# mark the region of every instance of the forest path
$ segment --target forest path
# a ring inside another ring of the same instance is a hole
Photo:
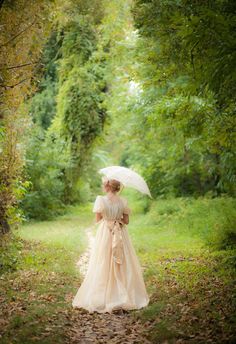
[[[145,336],[146,329],[140,320],[135,319],[132,314],[133,311],[129,312],[128,311],[118,310],[111,313],[100,313],[96,312],[90,313],[82,308],[78,308],[74,310],[71,320],[73,326],[69,328],[68,335],[68,343],[79,343],[83,344],[98,343],[130,344],[141,343],[139,344],[151,343]],[[89,259],[94,241],[95,237],[92,229],[90,226],[86,231],[88,242],[88,246],[84,253],[80,257],[76,264],[84,278],[88,267]]]
[[[205,222],[199,222],[199,200],[196,206],[196,215],[191,214],[194,208],[192,203],[188,205],[181,200],[165,200],[160,205],[160,211],[156,216],[160,219],[158,223],[152,213],[136,213],[129,225],[129,232],[144,269],[145,281],[150,298],[150,305],[142,310],[134,310],[127,312],[117,311],[110,314],[90,313],[83,309],[73,309],[72,301],[87,269],[92,242],[96,232],[91,214],[91,205],[76,206],[66,214],[51,221],[31,222],[21,227],[17,232],[21,239],[16,239],[20,249],[16,250],[13,241],[11,255],[5,255],[5,262],[12,264],[17,260],[17,269],[8,270],[0,276],[0,344],[43,343],[47,344],[102,343],[107,344],[148,343],[175,344],[235,343],[234,298],[235,285],[233,277],[236,273],[225,261],[233,261],[232,252],[210,252],[200,238],[200,223],[205,226]],[[173,202],[177,209],[184,209],[177,219],[173,214],[167,215],[173,208]],[[206,199],[200,202],[205,207]],[[80,269],[82,276],[78,276],[78,268]],[[196,221],[195,228],[191,229]],[[218,213],[214,213],[217,219]]]

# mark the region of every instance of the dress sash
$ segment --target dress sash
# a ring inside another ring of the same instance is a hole
[[[112,236],[112,255],[114,262],[118,264],[122,264],[123,262],[124,256],[124,252],[123,241],[122,232],[124,225],[120,220],[106,220],[108,224],[108,227],[111,232]]]

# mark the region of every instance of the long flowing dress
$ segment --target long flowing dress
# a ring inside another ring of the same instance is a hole
[[[94,213],[98,212],[102,214],[102,219],[98,222],[98,226],[93,246],[91,252],[87,271],[85,277],[72,302],[73,308],[83,308],[91,312],[96,311],[100,313],[109,312],[110,314],[113,310],[120,309],[128,310],[135,309],[139,309],[148,305],[149,301],[149,297],[147,293],[140,264],[129,236],[126,225],[121,222],[123,214],[130,214],[131,210],[128,206],[127,199],[118,195],[112,200],[106,196],[97,195],[93,208]]]

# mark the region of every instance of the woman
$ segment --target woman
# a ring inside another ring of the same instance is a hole
[[[73,307],[83,308],[91,312],[96,311],[100,313],[108,312],[110,313],[114,310],[121,309],[128,310],[141,308],[145,306],[149,303],[149,298],[145,286],[140,265],[134,249],[130,240],[126,226],[129,222],[129,215],[132,211],[128,206],[127,200],[118,194],[121,186],[120,182],[113,179],[108,180],[103,178],[103,190],[107,194],[104,196],[98,195],[94,204],[93,210],[96,214],[96,221],[99,225],[96,235],[94,245],[92,250],[86,275],[72,302]]]

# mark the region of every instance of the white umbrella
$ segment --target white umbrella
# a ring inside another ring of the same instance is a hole
[[[121,166],[108,166],[110,167],[103,168],[98,171],[101,174],[105,175],[107,179],[113,179],[117,180],[123,184],[125,186],[131,187],[143,193],[148,195],[152,198],[150,191],[146,182],[141,175],[134,171],[129,168]]]

